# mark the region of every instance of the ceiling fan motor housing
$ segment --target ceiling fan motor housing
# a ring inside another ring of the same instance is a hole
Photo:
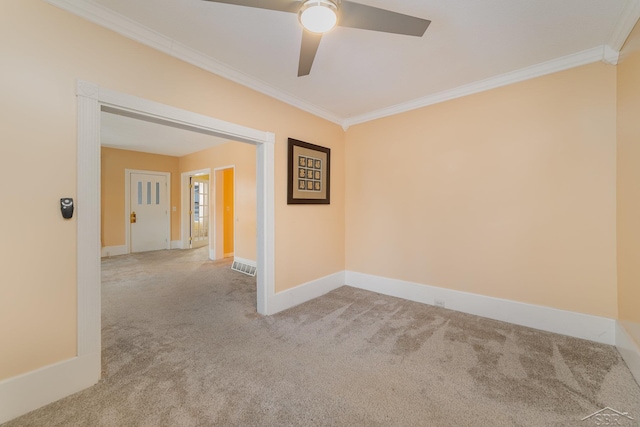
[[[298,77],[309,75],[319,45],[324,33],[328,31],[335,26],[404,35],[422,37],[431,21],[425,19],[399,13],[347,0],[205,0],[210,2],[231,4],[240,6],[251,7],[297,14],[299,21],[303,28],[298,69]]]
[[[320,34],[328,31],[336,25],[337,21],[338,3],[332,0],[306,0],[303,4],[299,11],[298,16],[299,21],[303,27],[309,31]]]

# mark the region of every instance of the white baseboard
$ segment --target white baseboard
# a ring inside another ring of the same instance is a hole
[[[121,255],[127,254],[129,253],[128,249],[126,245],[120,245],[118,246],[110,246],[102,247],[101,252],[101,257],[105,257]]]
[[[612,319],[535,305],[458,291],[410,282],[354,272],[346,271],[346,284],[350,286],[435,306],[435,298],[445,302],[445,308],[546,331],[612,345],[616,343],[615,329],[616,321]]]
[[[321,296],[333,290],[345,285],[345,272],[341,271],[336,273],[308,282],[287,290],[280,292],[269,298],[269,313],[274,314]]]
[[[0,424],[22,415],[98,383],[101,374],[100,353],[97,353],[71,359],[38,369],[34,371],[0,381]]]
[[[638,384],[640,384],[640,336],[636,336],[638,331],[640,331],[640,324],[622,321],[618,321],[616,328],[616,346],[621,355],[622,356]]]
[[[121,255],[128,254],[129,252],[126,245],[121,245],[119,246],[109,246],[101,248],[101,257],[105,257]],[[182,249],[183,245],[181,240],[170,241],[170,249]]]

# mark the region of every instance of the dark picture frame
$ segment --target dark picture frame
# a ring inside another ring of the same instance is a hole
[[[288,181],[287,204],[330,204],[330,165],[331,149],[291,138],[288,138]]]

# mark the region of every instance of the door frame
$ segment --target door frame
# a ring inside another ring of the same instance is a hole
[[[132,169],[125,169],[125,209],[124,213],[125,221],[125,244],[127,248],[127,254],[132,253],[131,246],[131,225],[129,216],[131,211],[130,191],[131,173],[147,174],[165,176],[167,184],[167,207],[167,214],[165,232],[167,237],[166,241],[167,243],[165,249],[171,249],[171,172],[152,171]]]
[[[73,386],[78,390],[95,384],[101,377],[101,299],[100,214],[101,210],[100,161],[100,111],[106,111],[233,140],[256,145],[257,225],[257,298],[256,305],[258,313],[266,315],[273,313],[272,302],[275,296],[275,207],[274,194],[275,134],[246,127],[160,103],[103,88],[94,83],[78,80],[76,88],[77,114],[77,274],[77,356],[66,363],[67,374],[75,378]]]
[[[233,194],[234,224],[234,252],[235,254],[236,236],[236,227],[235,223],[236,213],[236,171],[235,165],[226,165],[228,166],[217,167],[213,169],[213,191],[210,191],[210,194],[213,194],[212,201],[213,199],[213,233],[213,237],[212,241],[213,245],[212,250],[211,259],[215,260],[218,254],[216,253],[217,239],[217,214],[217,206],[216,202],[217,198],[217,189],[216,172],[228,169],[233,169]]]
[[[209,174],[209,194],[210,192],[209,211],[211,217],[211,169],[209,168],[202,169],[191,171],[181,173],[181,203],[180,207],[181,219],[181,249],[190,249],[190,244],[189,240],[190,234],[190,217],[188,213],[190,210],[190,197],[189,178],[199,174]],[[209,258],[213,260],[211,256],[211,245],[212,241],[211,232],[211,224],[210,222],[208,237]]]

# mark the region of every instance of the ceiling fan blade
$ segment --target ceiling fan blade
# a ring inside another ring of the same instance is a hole
[[[298,77],[305,76],[309,74],[320,42],[322,38],[322,34],[312,33],[306,30],[303,30],[302,40],[300,54],[298,74]]]
[[[431,21],[378,8],[344,0],[340,5],[340,17],[337,24],[338,26],[362,29],[415,36],[421,37],[425,32]]]
[[[297,13],[300,8],[300,0],[204,0],[206,1],[250,7],[266,9],[286,12]]]

